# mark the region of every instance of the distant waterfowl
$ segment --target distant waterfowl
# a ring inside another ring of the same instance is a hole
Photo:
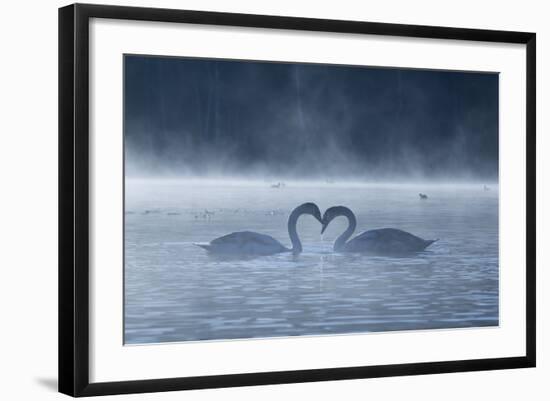
[[[420,193],[419,194],[420,199],[424,199],[422,200],[428,199],[428,196],[426,194]]]
[[[291,252],[297,254],[302,252],[302,245],[296,230],[297,222],[300,216],[306,214],[312,215],[320,222],[322,222],[320,210],[314,203],[304,203],[293,210],[288,219],[288,233],[292,244],[292,248],[287,248],[271,236],[249,231],[234,232],[230,234],[217,238],[206,244],[195,243],[195,244],[212,254],[225,255],[248,255],[263,256],[286,252]]]
[[[342,206],[335,206],[326,210],[323,216],[321,233],[323,233],[333,219],[340,216],[345,216],[348,220],[348,229],[336,239],[333,249],[337,252],[346,252],[367,253],[385,255],[398,255],[415,253],[422,251],[437,240],[425,240],[402,230],[391,228],[376,229],[366,231],[347,242],[355,230],[357,224],[355,215],[349,208]]]
[[[489,191],[490,189],[488,186],[484,185],[484,191]]]
[[[150,214],[156,214],[160,213],[160,210],[152,209],[148,209],[146,210],[141,214],[147,215]]]
[[[266,215],[269,216],[283,215],[284,213],[283,211],[279,210],[271,210],[264,214]]]

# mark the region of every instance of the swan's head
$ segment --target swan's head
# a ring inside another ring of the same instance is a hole
[[[335,212],[334,207],[330,207],[332,208],[327,209],[324,214],[321,221],[322,227],[321,233],[322,235],[330,223],[336,216]]]
[[[303,213],[311,214],[314,217],[321,223],[322,223],[322,218],[320,210],[316,204],[311,202],[310,202],[302,204],[299,208],[302,210]]]
[[[333,219],[339,216],[346,215],[348,211],[351,212],[347,207],[341,206],[335,206],[327,209],[324,214],[321,221],[322,227],[321,233],[322,235],[330,223]]]

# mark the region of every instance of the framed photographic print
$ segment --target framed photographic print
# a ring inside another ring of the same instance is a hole
[[[529,367],[535,366],[535,33],[531,33],[208,12],[77,4],[59,9],[59,391],[74,396],[83,396]]]

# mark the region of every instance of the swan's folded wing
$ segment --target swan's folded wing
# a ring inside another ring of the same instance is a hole
[[[391,228],[384,228],[367,231],[357,236],[346,245],[347,249],[353,252],[368,252],[388,254],[395,254],[413,252],[418,252],[424,250],[431,242],[418,237],[405,231]]]
[[[251,242],[258,244],[262,244],[267,245],[273,244],[274,242],[279,243],[273,237],[255,232],[245,231],[240,232],[234,232],[215,239],[211,241],[211,245],[240,245]]]
[[[281,243],[276,240],[271,236],[254,232],[246,231],[236,232],[217,238],[210,243],[211,247],[210,250],[222,253],[231,253],[254,254],[265,255],[284,251],[286,250]]]

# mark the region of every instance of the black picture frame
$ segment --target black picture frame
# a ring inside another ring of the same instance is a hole
[[[59,391],[72,396],[87,396],[227,387],[395,376],[534,367],[536,362],[536,287],[535,237],[536,233],[535,175],[536,87],[536,37],[534,33],[424,26],[227,13],[81,4],[74,4],[59,9],[59,340]],[[405,364],[271,372],[94,383],[89,382],[89,268],[88,264],[89,250],[89,115],[89,70],[89,22],[91,18],[171,22],[213,25],[395,36],[526,44],[526,148],[527,152],[526,279],[526,351],[524,356],[489,359],[461,360]]]

